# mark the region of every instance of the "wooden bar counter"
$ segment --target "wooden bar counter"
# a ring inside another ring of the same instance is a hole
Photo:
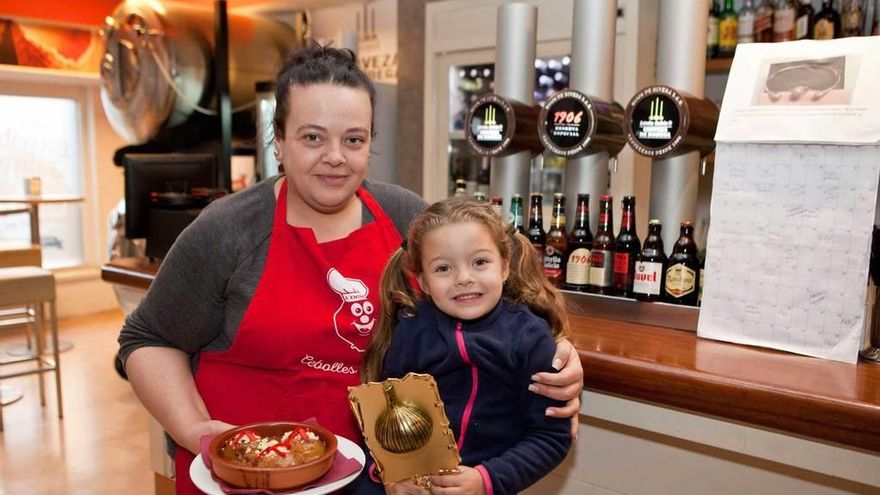
[[[775,351],[701,339],[692,332],[572,314],[571,318],[573,333],[572,339],[579,352],[585,371],[585,388],[593,390],[743,422],[880,453],[880,366],[869,363],[852,365]],[[146,289],[159,267],[159,263],[141,258],[117,258],[103,267],[102,278],[108,282]]]
[[[848,364],[698,338],[694,332],[668,327],[692,328],[696,323],[697,310],[646,304],[635,309],[662,323],[628,322],[609,317],[612,312],[631,317],[634,302],[613,298],[583,302],[578,295],[567,294],[571,309],[572,339],[585,369],[585,388],[581,396],[579,435],[571,454],[553,473],[524,493],[528,495],[571,495],[621,493],[671,493],[693,495],[709,493],[880,493],[880,366],[870,363]],[[120,258],[103,266],[102,279],[131,289],[146,290],[160,264],[137,258]],[[157,480],[168,483],[170,459],[163,459],[162,431],[157,425],[154,466]],[[655,314],[672,312],[673,318]]]

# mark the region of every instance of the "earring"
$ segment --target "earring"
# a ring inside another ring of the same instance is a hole
[[[282,174],[286,171],[285,170],[283,163],[279,163],[277,167],[278,173]]]

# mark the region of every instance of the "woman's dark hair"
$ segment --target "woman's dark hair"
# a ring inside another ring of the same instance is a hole
[[[295,85],[304,86],[328,83],[366,91],[369,96],[373,117],[371,117],[371,133],[374,133],[374,123],[376,90],[371,80],[358,66],[356,54],[352,50],[335,48],[328,44],[323,45],[311,40],[307,45],[288,54],[277,76],[275,89],[276,107],[273,123],[275,134],[284,139],[284,125],[289,115],[288,98],[291,87]]]

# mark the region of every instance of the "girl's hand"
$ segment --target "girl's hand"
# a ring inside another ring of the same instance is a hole
[[[404,482],[392,483],[385,485],[385,491],[387,495],[430,495],[431,492],[417,485],[410,481],[406,481]]]
[[[546,412],[547,416],[562,418],[572,417],[572,435],[576,440],[578,428],[578,414],[580,406],[580,395],[583,389],[583,370],[578,353],[569,340],[563,339],[557,343],[557,348],[553,360],[553,367],[560,371],[556,373],[538,373],[532,376],[533,383],[528,387],[531,391],[552,399],[566,401],[566,405],[562,407],[549,407]]]
[[[459,465],[457,473],[452,473],[434,476],[431,477],[431,487],[430,491],[431,495],[485,495],[482,477],[476,469],[469,467]]]

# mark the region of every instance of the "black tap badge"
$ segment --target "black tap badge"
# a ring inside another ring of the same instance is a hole
[[[553,95],[546,103],[539,124],[539,132],[543,146],[555,155],[568,157],[579,154],[589,145],[593,132],[592,104],[586,96],[576,90],[563,90]]]
[[[504,101],[494,95],[487,95],[479,100],[471,110],[468,125],[468,141],[480,154],[491,156],[496,154],[505,149],[511,140],[511,131],[508,119],[509,108]]]
[[[651,151],[660,150],[670,145],[678,135],[680,124],[679,104],[671,96],[657,93],[647,95],[635,104],[630,122],[631,128],[631,136],[646,151],[638,150],[641,154],[651,156]]]

